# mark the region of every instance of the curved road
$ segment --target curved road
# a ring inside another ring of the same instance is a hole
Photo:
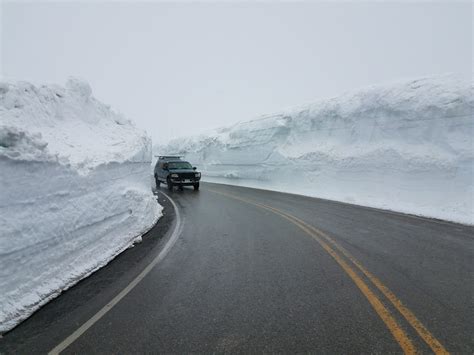
[[[177,206],[179,218],[169,200],[159,191],[160,203],[165,205],[165,215],[139,245],[122,254],[106,267],[54,300],[0,340],[0,353],[45,353],[55,349],[67,353],[151,353],[230,352],[404,353],[473,353],[473,242],[474,228],[461,225],[289,194],[206,183],[198,193],[189,189],[168,193]]]

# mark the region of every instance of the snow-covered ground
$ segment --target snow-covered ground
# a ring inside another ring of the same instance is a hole
[[[129,121],[92,97],[88,84],[71,78],[65,86],[35,86],[25,82],[0,84],[0,332],[6,332],[46,302],[105,264],[140,239],[143,234],[154,225],[162,212],[150,189],[151,140]]]
[[[474,181],[473,170],[474,147],[473,86],[471,77],[463,78],[453,74],[398,82],[387,85],[370,87],[276,114],[218,129],[203,135],[173,140],[167,146],[154,148],[157,153],[182,154],[203,171],[203,180],[289,192],[471,224],[474,224]]]

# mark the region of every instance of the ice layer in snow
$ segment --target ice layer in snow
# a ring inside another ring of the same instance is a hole
[[[474,130],[472,78],[450,74],[370,87],[304,106],[215,130],[203,135],[173,140],[166,146],[154,148],[160,153],[183,154],[203,171],[203,180],[289,192],[470,224],[474,224],[473,197],[473,148]]]
[[[151,141],[147,135],[122,116],[92,97],[89,85],[79,80],[70,79],[65,86],[35,86],[29,83],[0,83],[0,332],[7,331],[53,297],[107,263],[119,253],[129,247],[154,225],[162,212],[150,189],[149,169],[151,158]]]

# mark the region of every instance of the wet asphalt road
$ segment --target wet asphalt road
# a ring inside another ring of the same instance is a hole
[[[452,353],[474,353],[473,281],[474,228],[465,226],[295,195],[215,184],[203,184],[200,192],[187,189],[169,194],[178,206],[182,221],[182,232],[165,259],[152,269],[138,285],[81,336],[65,349],[64,353],[150,353],[233,352],[399,353],[409,348],[426,354],[438,346]],[[121,255],[106,267],[54,300],[0,340],[0,353],[45,353],[52,349],[101,309],[148,265],[168,241],[177,223],[172,206],[163,195],[159,195],[166,214],[140,244]],[[402,304],[398,309],[356,263],[382,284]],[[403,317],[400,308],[406,309],[414,317]],[[321,232],[337,243],[332,245],[321,236]],[[378,300],[386,312],[377,310]],[[420,323],[428,333],[419,330]]]

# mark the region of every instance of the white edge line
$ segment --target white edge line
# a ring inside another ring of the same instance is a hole
[[[117,295],[93,316],[75,331],[50,351],[49,350],[48,355],[55,355],[59,354],[75,341],[98,321],[130,292],[153,268],[157,264],[162,261],[178,239],[182,229],[181,217],[178,209],[174,201],[165,192],[160,192],[167,197],[173,206],[176,216],[176,224],[172,235],[164,247],[148,266]]]

